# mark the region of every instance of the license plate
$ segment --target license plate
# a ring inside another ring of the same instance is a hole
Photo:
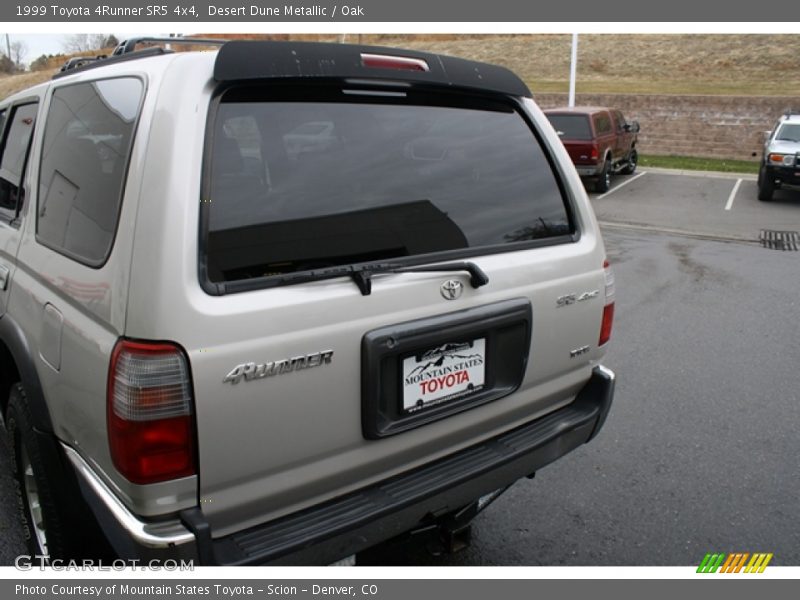
[[[449,343],[438,346],[405,358],[402,363],[403,410],[408,413],[414,412],[473,394],[483,388],[485,383],[486,339],[482,338],[462,343]]]

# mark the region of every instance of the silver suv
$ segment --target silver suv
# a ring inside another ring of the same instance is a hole
[[[232,41],[210,51],[180,52],[128,42],[109,58],[75,62],[51,81],[3,100],[0,199],[0,396],[13,449],[23,516],[33,552],[62,558],[95,553],[91,531],[123,558],[187,558],[202,564],[330,563],[404,532],[426,526],[451,537],[505,488],[595,437],[613,401],[614,374],[599,364],[612,331],[614,283],[595,218],[570,158],[523,82],[504,68],[443,56],[397,49],[312,43]]]
[[[764,146],[758,179],[758,199],[762,201],[770,201],[775,190],[785,186],[800,186],[800,114],[789,111],[779,119],[772,131],[766,133],[766,141]]]

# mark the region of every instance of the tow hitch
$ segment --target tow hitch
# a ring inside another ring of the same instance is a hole
[[[476,501],[454,511],[437,514],[432,514],[417,528],[410,532],[411,537],[427,536],[431,537],[426,546],[428,552],[435,556],[456,553],[469,547],[471,540],[471,524],[474,518],[509,488],[505,486],[481,497]]]

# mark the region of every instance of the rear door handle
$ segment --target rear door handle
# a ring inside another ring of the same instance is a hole
[[[9,276],[10,274],[10,269],[4,265],[0,265],[0,291],[4,291],[7,289]]]

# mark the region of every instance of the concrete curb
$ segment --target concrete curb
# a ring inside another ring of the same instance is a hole
[[[747,181],[757,181],[757,175],[749,173],[735,173],[727,172],[705,171],[678,169],[669,169],[639,165],[639,167],[649,173],[653,173],[711,178],[734,179],[741,179]]]
[[[759,239],[754,237],[734,234],[724,234],[696,231],[695,232],[673,228],[667,228],[646,224],[618,222],[602,220],[598,220],[601,229],[613,229],[627,231],[636,231],[654,233],[729,243],[760,244]]]

